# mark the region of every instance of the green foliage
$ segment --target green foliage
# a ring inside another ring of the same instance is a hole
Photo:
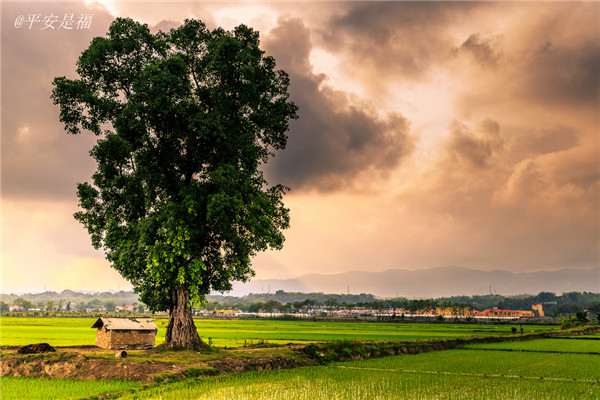
[[[30,400],[39,399],[55,399],[59,400],[66,399],[77,399],[100,395],[106,393],[115,392],[140,386],[140,383],[136,382],[109,380],[92,381],[82,380],[58,379],[22,378],[17,378],[2,376],[2,400],[19,400],[26,399]]]
[[[567,329],[572,328],[578,326],[584,326],[590,322],[587,311],[580,310],[575,313],[575,315],[567,316],[561,319],[561,329]]]
[[[576,326],[577,322],[576,318],[573,316],[567,316],[561,319],[561,329],[568,329],[573,327]]]
[[[588,323],[589,322],[588,313],[585,311],[581,310],[576,312],[575,316],[580,325],[584,325]]]
[[[61,292],[48,291],[40,293],[26,293],[20,297],[33,303],[46,303],[46,310],[51,312],[51,308],[54,306],[62,307],[67,302],[73,302],[77,304],[85,304],[85,307],[93,309],[98,308],[102,308],[104,302],[109,301],[114,302],[115,305],[130,304],[138,302],[138,296],[132,292],[127,291],[92,293],[85,293],[69,290],[65,290]],[[4,294],[1,297],[7,299],[10,304],[18,297]],[[62,309],[57,312],[64,311]]]
[[[18,306],[24,310],[27,311],[32,308],[33,308],[33,303],[20,297],[16,299],[13,302],[14,305]]]
[[[561,315],[565,310],[573,310],[569,314],[574,314],[579,311],[587,310],[589,319],[600,319],[600,294],[587,292],[579,293],[566,293],[562,295],[557,295],[547,292],[542,292],[535,296],[523,295],[511,297],[504,297],[499,295],[477,296],[459,296],[448,298],[431,299],[427,301],[398,298],[383,300],[376,300],[374,296],[369,294],[352,295],[346,294],[302,293],[279,290],[274,293],[251,294],[241,297],[214,295],[206,295],[207,301],[202,308],[210,311],[220,309],[238,309],[244,311],[266,310],[265,305],[270,302],[280,311],[286,313],[305,311],[312,308],[325,306],[327,299],[336,299],[340,308],[352,309],[361,306],[371,309],[387,309],[392,308],[417,309],[422,306],[434,306],[455,307],[470,306],[475,309],[482,310],[496,305],[501,301],[512,309],[531,309],[531,304],[537,304],[542,303],[547,314]],[[122,291],[114,293],[107,292],[94,294],[80,293],[68,290],[60,293],[52,292],[29,294],[22,294],[22,298],[33,303],[53,301],[57,304],[60,298],[78,303],[84,302],[89,309],[98,307],[98,302],[113,301],[117,304],[132,304],[138,302],[138,296],[131,292]],[[17,296],[1,295],[11,303]],[[552,299],[552,304],[542,301]],[[402,314],[395,317],[402,319]]]
[[[259,49],[259,34],[242,24],[231,32],[220,29],[209,31],[201,21],[189,20],[169,32],[150,33],[149,28],[130,19],[119,18],[112,23],[106,37],[96,37],[76,62],[79,79],[55,78],[52,98],[60,107],[60,119],[68,133],[75,134],[88,130],[100,137],[91,154],[98,166],[92,182],[77,185],[81,211],[74,215],[88,230],[94,247],[103,249],[110,264],[132,283],[141,300],[152,310],[170,310],[176,305],[174,291],[182,287],[196,304],[201,303],[209,291],[229,291],[233,280],[247,280],[253,275],[250,260],[259,251],[282,248],[284,237],[281,231],[289,226],[289,213],[281,201],[286,188],[280,185],[268,186],[260,168],[276,151],[285,147],[289,120],[296,117],[296,106],[288,100],[289,79],[285,72],[275,69],[275,61]]]
[[[257,313],[260,312],[271,313],[275,311],[275,310],[280,311],[284,311],[284,306],[279,302],[274,300],[270,300],[265,303],[259,302],[250,304],[246,309],[249,312],[253,312]]]
[[[116,303],[113,301],[108,301],[104,303],[104,306],[108,312],[114,312],[116,309]]]
[[[187,368],[184,372],[184,376],[187,378],[194,378],[204,376],[213,376],[218,374],[219,372],[218,370],[212,367],[190,367],[192,368]]]
[[[156,383],[167,382],[179,381],[180,377],[173,373],[169,372],[164,372],[162,373],[154,376],[154,380]]]
[[[321,307],[331,307],[336,306],[349,309],[360,307],[382,310],[398,308],[414,311],[426,308],[446,307],[461,308],[467,307],[473,309],[482,310],[494,307],[500,304],[506,309],[515,309],[530,310],[532,304],[542,304],[547,315],[573,314],[584,309],[588,310],[594,315],[600,315],[600,293],[567,293],[560,295],[547,292],[541,292],[536,296],[525,295],[506,297],[499,295],[471,296],[457,296],[445,298],[408,300],[404,298],[378,299],[369,294],[353,295],[342,295],[318,293],[298,293],[279,290],[274,293],[250,294],[241,298],[226,296],[209,296],[213,309],[225,309],[233,306],[244,311],[255,311],[271,300],[280,302],[282,306],[279,310],[286,312],[305,311],[316,306]]]
[[[365,357],[368,351],[368,345],[360,341],[344,339],[325,343],[323,350],[323,361],[334,361],[347,360],[356,357]]]

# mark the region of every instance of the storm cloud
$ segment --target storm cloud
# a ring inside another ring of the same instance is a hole
[[[97,139],[90,135],[72,137],[66,134],[58,120],[58,108],[51,103],[50,96],[54,77],[74,74],[76,60],[94,36],[99,36],[105,33],[113,17],[101,8],[75,3],[58,3],[49,5],[44,3],[3,3],[2,42],[2,186],[3,196],[25,199],[58,199],[73,198],[75,191],[75,182],[89,179],[94,168],[94,163],[87,153]],[[19,16],[36,15],[46,16],[53,15],[62,20],[65,15],[73,14],[75,19],[82,14],[93,14],[91,29],[43,29],[43,22],[16,28],[15,21]]]
[[[483,66],[492,68],[496,67],[501,57],[499,49],[501,40],[501,37],[483,37],[479,33],[474,33],[468,37],[468,39],[462,44],[458,50],[471,53],[477,61],[479,63]]]
[[[279,66],[289,73],[291,80],[290,92],[291,98],[299,108],[299,119],[291,124],[287,148],[279,154],[269,166],[268,173],[275,181],[280,181],[296,189],[316,189],[322,191],[329,191],[352,187],[360,178],[385,176],[386,172],[396,168],[406,156],[410,154],[414,146],[409,122],[399,113],[390,113],[382,116],[366,101],[352,101],[346,93],[333,89],[327,85],[326,76],[315,74],[309,61],[309,57],[312,46],[309,29],[298,19],[279,20],[278,26],[271,31],[265,43],[266,51],[275,57]]]
[[[315,28],[318,45],[345,59],[342,67],[348,75],[361,81],[372,95],[387,95],[391,83],[399,81],[411,81],[416,82],[429,80],[434,70],[450,56],[455,47],[457,33],[455,28],[472,18],[477,18],[479,10],[488,6],[475,2],[452,3],[440,2],[379,2],[375,4],[368,2],[340,3],[338,13],[332,16],[326,27]]]
[[[93,2],[43,3],[2,3],[2,122],[3,278],[5,287],[17,288],[29,285],[30,275],[56,283],[52,288],[85,288],[86,279],[62,280],[66,276],[89,276],[88,270],[105,278],[94,290],[114,289],[116,278],[100,254],[92,250],[86,231],[71,217],[77,206],[75,184],[90,178],[95,166],[88,153],[96,138],[88,134],[69,136],[64,132],[50,98],[52,78],[63,75],[73,77],[76,59],[94,36],[104,35],[113,17],[125,16],[148,24],[153,30],[174,28],[186,18],[204,19],[208,26],[231,29],[242,22],[260,31],[262,46],[290,76],[290,97],[299,107],[299,119],[291,122],[288,145],[264,166],[269,183],[283,183],[293,190],[284,198],[292,216],[283,251],[263,253],[254,260],[257,278],[288,278],[312,272],[376,271],[391,268],[419,269],[452,264],[471,268],[530,271],[559,268],[597,268],[600,264],[600,139],[599,134],[600,2],[372,2],[159,3],[112,2],[107,10]],[[90,31],[55,32],[14,28],[15,17],[32,13],[63,15],[67,13],[95,13]]]

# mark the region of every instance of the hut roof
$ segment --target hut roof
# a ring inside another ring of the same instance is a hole
[[[151,318],[106,318],[100,317],[94,324],[91,328],[97,328],[99,329],[105,326],[107,330],[129,330],[156,331],[159,329]]]

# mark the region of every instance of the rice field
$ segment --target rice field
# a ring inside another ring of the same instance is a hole
[[[388,341],[395,340],[404,341],[420,339],[434,339],[497,335],[502,336],[512,335],[509,325],[445,324],[352,322],[295,321],[251,320],[216,320],[200,319],[195,321],[200,337],[218,347],[239,347],[264,342],[276,344],[295,343],[305,343],[336,340],[375,340]],[[0,346],[21,346],[33,343],[45,342],[55,346],[95,345],[95,329],[90,328],[97,318],[46,318],[2,317],[0,321]],[[168,321],[164,319],[154,319],[159,329],[156,338],[157,345],[163,342]],[[526,325],[525,332],[555,330],[557,326],[545,326]]]
[[[341,400],[368,399],[388,400],[397,399],[451,399],[455,400],[512,399],[575,399],[598,399],[600,395],[598,363],[600,359],[597,355],[573,354],[511,353],[504,351],[465,350],[451,350],[413,355],[403,355],[370,360],[336,363],[322,367],[308,367],[292,370],[269,372],[260,372],[176,383],[124,395],[122,399],[144,399],[181,400],[185,399],[216,400],[244,399],[248,400],[285,399],[337,399]]]
[[[583,353],[592,353],[600,355],[600,340],[592,340],[584,336],[580,336],[575,340],[570,337],[566,338],[548,339],[544,339],[519,342],[509,342],[482,344],[472,344],[465,347],[470,349],[483,349],[500,350],[523,351],[552,352]]]
[[[4,400],[33,400],[72,399],[85,398],[113,392],[117,392],[139,386],[141,385],[136,382],[120,381],[115,380],[105,381],[92,381],[60,379],[20,378],[6,377],[2,377],[0,381],[1,398]]]
[[[61,379],[15,378],[4,377],[0,380],[2,399],[82,399],[112,393],[112,398],[177,400],[194,399],[218,400],[309,399],[367,399],[371,400],[414,399],[482,400],[486,399],[600,399],[600,342],[598,334],[526,341],[468,345],[463,348],[410,355],[406,354],[378,359],[333,363],[327,365],[278,371],[267,371],[158,383],[147,386],[125,381],[82,381]],[[509,325],[351,323],[312,321],[218,320],[197,320],[196,325],[202,338],[211,340],[218,346],[239,346],[262,340],[272,343],[309,342],[336,340],[371,340],[402,341],[480,336],[512,336]],[[1,345],[20,345],[43,341],[58,346],[94,344],[95,330],[91,327],[96,318],[1,318]],[[159,330],[158,343],[163,341],[167,320],[156,320]],[[557,329],[556,326],[524,326],[526,332]]]

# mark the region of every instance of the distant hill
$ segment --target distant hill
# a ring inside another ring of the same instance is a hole
[[[536,294],[543,291],[556,293],[573,292],[600,292],[600,268],[586,269],[566,269],[525,273],[516,273],[505,271],[485,271],[454,266],[447,266],[415,271],[397,269],[392,269],[380,272],[355,271],[336,274],[307,274],[294,279],[276,280],[256,280],[246,283],[235,283],[232,291],[227,294],[233,296],[242,296],[252,293],[263,293],[283,290],[287,292],[368,293],[383,297],[432,298],[466,295],[488,294],[492,292],[507,296],[522,294]]]
[[[288,296],[277,301],[297,301],[307,298],[300,293],[351,294],[366,294],[380,297],[431,298],[480,295],[494,293],[505,296],[550,292],[559,294],[567,292],[600,292],[600,268],[588,269],[567,269],[526,273],[515,273],[504,271],[485,271],[453,266],[448,266],[415,271],[392,269],[380,272],[355,271],[336,274],[307,274],[293,279],[277,280],[256,280],[246,283],[234,283],[232,292],[224,293],[226,297],[242,297],[251,294],[274,293],[278,291],[286,291]],[[35,303],[45,303],[49,300],[58,301],[88,302],[94,299],[114,302],[118,305],[138,303],[137,293],[123,291],[94,293],[86,293],[69,290],[60,292],[48,292],[20,295],[25,299]],[[20,296],[13,294],[1,294],[0,300],[9,303]],[[372,296],[356,298],[349,296],[345,301],[351,302],[371,300]],[[215,292],[208,300],[222,302],[227,299]],[[247,301],[266,301],[260,296],[249,296]],[[225,302],[235,302],[232,298]]]
[[[48,291],[40,293],[29,293],[20,295],[12,294],[1,294],[0,299],[3,301],[9,303],[19,297],[29,301],[36,305],[39,303],[45,304],[49,301],[54,301],[55,304],[58,304],[60,300],[78,303],[83,302],[88,302],[92,300],[99,300],[102,302],[109,301],[113,302],[117,305],[129,305],[138,302],[138,295],[130,291],[104,292],[84,292],[69,290],[65,290],[61,292]]]

